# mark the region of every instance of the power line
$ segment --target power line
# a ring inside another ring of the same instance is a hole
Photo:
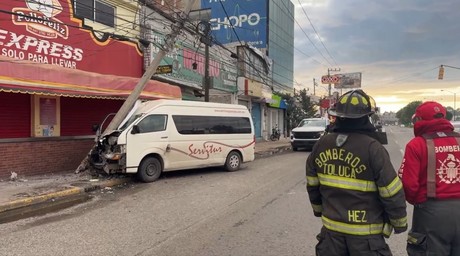
[[[337,67],[338,65],[336,61],[332,56],[327,48],[324,43],[314,26],[308,15],[300,1],[301,0],[298,0],[299,4],[301,7],[310,24],[314,31],[321,43],[324,48],[329,56],[334,62],[336,65]]]
[[[97,33],[107,34],[111,37],[115,38],[119,40],[124,38],[128,40],[139,40],[139,38],[126,36],[133,31],[120,29],[114,29],[116,30],[122,30],[127,34],[123,35],[108,32],[103,30],[111,29],[115,28],[105,28],[96,30],[90,27],[83,27],[76,25],[66,23],[62,22],[53,22],[55,23],[68,26],[74,28],[82,29]],[[242,61],[252,67],[258,74],[250,73],[252,75],[258,75],[263,81],[264,79],[260,74],[259,68],[254,65],[251,61]],[[137,25],[143,28],[152,29],[141,25],[143,24],[133,22],[125,19],[125,21],[128,22],[120,27],[125,27],[132,24]],[[18,16],[27,17],[25,15],[4,10],[0,10],[0,12]],[[159,21],[166,26],[170,26],[162,19],[149,19],[152,20]],[[152,42],[148,40],[144,40],[160,48],[163,47],[156,42]],[[102,50],[93,51],[93,53],[84,56],[89,56],[93,55]],[[285,77],[275,72],[273,73],[290,80],[290,78]],[[41,21],[45,21],[45,19],[39,18],[34,19]],[[102,11],[95,8],[94,11]],[[118,15],[114,15],[115,18],[118,18]],[[118,42],[115,40],[109,43]],[[48,7],[57,8],[54,6],[50,6]],[[221,48],[222,44],[218,44]],[[71,15],[70,11],[67,12]],[[177,56],[183,56],[179,54]],[[227,66],[231,66],[228,63]],[[154,13],[159,13],[157,12],[151,12]],[[93,40],[91,39],[85,39],[88,40]],[[248,54],[245,52],[246,56]],[[190,30],[187,32],[191,32]]]
[[[427,73],[434,70],[438,69],[440,67],[435,67],[433,68],[432,68],[418,72],[413,73],[406,76],[402,76],[401,78],[398,78],[392,81],[383,84],[377,85],[380,86],[385,86],[391,84],[392,84],[406,80],[413,77],[417,77],[425,73]]]
[[[296,23],[307,38],[314,47],[316,50],[330,66],[334,66],[332,64],[323,54],[317,47],[305,31],[299,23],[295,18],[294,16],[289,10],[284,1],[282,1],[283,4],[286,9],[292,18]],[[278,7],[280,7],[275,1],[274,2]]]

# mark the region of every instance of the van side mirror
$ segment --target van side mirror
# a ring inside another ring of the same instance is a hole
[[[140,133],[140,130],[138,125],[133,125],[131,132],[131,134],[135,134]]]

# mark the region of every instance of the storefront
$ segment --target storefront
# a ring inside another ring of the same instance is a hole
[[[280,131],[282,138],[284,135],[284,137],[288,136],[288,134],[286,124],[286,101],[279,96],[274,94],[273,94],[269,103],[268,104],[268,118],[268,122],[271,126],[271,128],[277,127]]]
[[[106,115],[117,111],[139,81],[143,71],[143,56],[137,44],[129,41],[118,41],[111,38],[109,33],[97,33],[85,23],[85,29],[81,29],[84,21],[73,15],[71,1],[63,0],[53,1],[52,13],[40,3],[29,4],[25,1],[5,0],[2,4],[0,34],[0,124],[0,149],[5,160],[0,162],[0,178],[8,177],[14,171],[20,176],[24,176],[69,171],[74,171],[94,144],[94,127],[101,123]],[[180,88],[167,83],[150,80],[141,95],[141,99],[182,99]]]
[[[264,118],[267,108],[263,96],[262,87],[263,89],[263,84],[257,81],[253,80],[243,77],[238,77],[237,82],[238,88],[241,93],[238,97],[238,103],[241,105],[246,105],[250,111],[252,116],[255,132],[256,139],[260,140],[267,139],[267,131],[264,124],[266,119]]]

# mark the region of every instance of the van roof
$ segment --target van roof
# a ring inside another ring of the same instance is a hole
[[[247,110],[247,107],[243,105],[233,104],[218,103],[212,102],[190,101],[175,100],[163,99],[158,99],[160,100],[155,100],[143,102],[139,108],[136,112],[148,112],[153,109],[159,106],[179,106],[198,107],[217,108],[236,109],[243,110]]]

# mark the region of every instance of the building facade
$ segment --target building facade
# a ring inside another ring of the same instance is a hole
[[[47,0],[43,1],[21,0],[3,0],[0,10],[0,95],[0,152],[4,152],[6,161],[0,162],[0,178],[8,177],[12,171],[24,176],[75,170],[94,143],[95,129],[107,115],[118,111],[158,52],[162,49],[166,36],[171,33],[176,13],[184,8],[185,1],[173,0],[147,0],[142,2],[122,0]],[[252,114],[258,139],[268,139],[273,127],[278,126],[284,134],[285,101],[274,93],[290,86],[279,77],[289,77],[288,67],[276,62],[281,54],[289,55],[289,51],[280,51],[291,46],[279,43],[278,30],[271,30],[274,22],[286,22],[278,17],[275,0],[248,1],[236,0],[224,2],[230,5],[222,9],[223,2],[216,1],[211,9],[220,5],[221,10],[216,12],[229,22],[236,22],[241,30],[231,37],[240,39],[223,43],[214,33],[203,35],[202,17],[187,21],[175,44],[159,64],[170,71],[156,73],[147,84],[140,97],[144,100],[165,98],[203,101],[206,94],[212,102],[246,105]],[[202,8],[211,1],[195,1],[194,9]],[[224,37],[235,31],[228,26],[221,26]],[[225,15],[227,8],[240,11],[238,15]],[[250,28],[253,33],[240,34],[246,28]],[[206,21],[213,20],[212,14]],[[293,24],[285,24],[288,28]]]
[[[210,22],[212,26],[212,34],[216,41],[227,46],[232,47],[244,45],[255,48],[262,54],[248,55],[238,55],[239,58],[244,58],[248,67],[253,65],[251,58],[261,57],[268,66],[268,73],[262,68],[250,69],[245,73],[239,73],[239,77],[245,77],[245,79],[237,79],[243,83],[248,79],[250,87],[261,87],[259,88],[251,88],[245,92],[241,92],[241,88],[245,87],[245,84],[238,83],[239,90],[238,99],[239,104],[246,104],[253,113],[253,117],[258,129],[260,123],[259,139],[268,139],[274,127],[279,127],[282,133],[287,134],[285,123],[285,101],[275,94],[276,92],[287,93],[293,92],[293,76],[294,24],[294,5],[289,1],[265,0],[252,1],[244,0],[222,1],[211,1],[201,0],[201,8],[209,8],[211,12]],[[261,90],[265,94],[255,95]],[[247,94],[250,90],[254,93]]]
[[[55,0],[43,1],[29,1],[3,0],[0,9],[0,71],[0,141],[0,148],[5,160],[0,163],[0,178],[8,177],[13,171],[20,175],[31,175],[75,170],[91,148],[94,142],[94,129],[108,113],[116,112],[138,82],[143,73],[143,54],[135,39],[140,32],[135,20],[137,6],[134,2],[122,1]],[[141,96],[142,100],[163,98],[180,99],[182,95],[179,87],[163,82],[150,80]]]

